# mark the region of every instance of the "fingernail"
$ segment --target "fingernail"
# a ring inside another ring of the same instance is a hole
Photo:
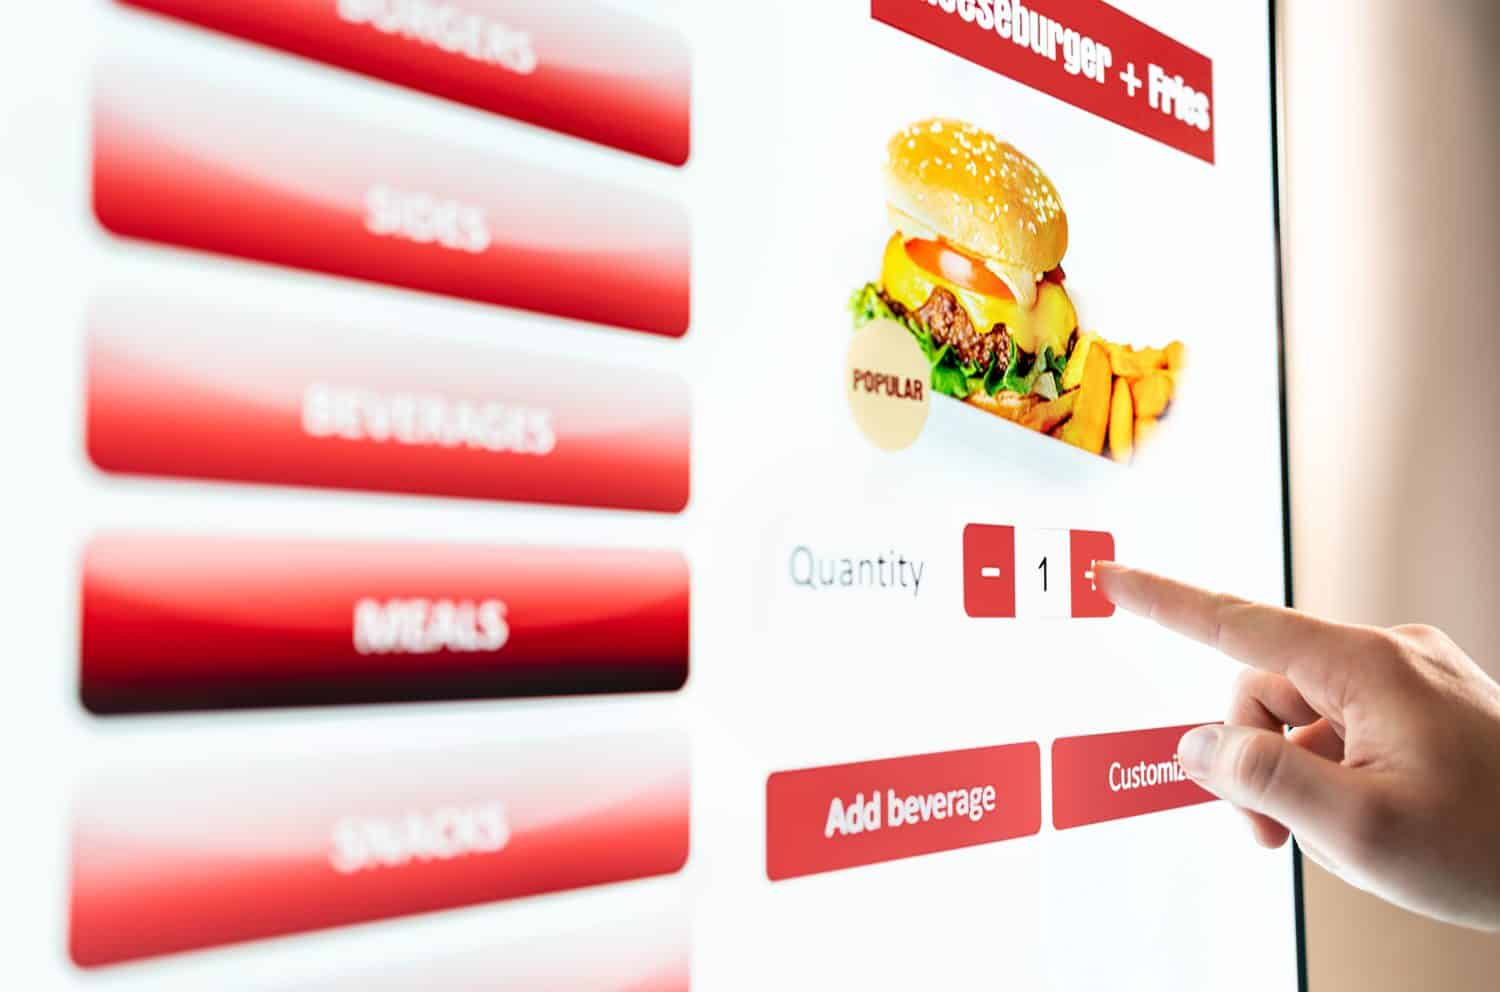
[[[1184,772],[1193,779],[1202,779],[1207,777],[1212,767],[1222,734],[1220,726],[1203,726],[1189,731],[1180,739],[1177,755]]]

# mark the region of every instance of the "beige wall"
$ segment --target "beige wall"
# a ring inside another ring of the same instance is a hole
[[[1494,674],[1500,675],[1500,292],[1500,5],[1487,0],[1281,0],[1284,89],[1284,220],[1295,575],[1299,606],[1343,618],[1389,624],[1421,620],[1444,627]],[[1500,939],[1441,927],[1380,904],[1310,866],[1307,893],[1310,981],[1313,992],[1500,988]]]

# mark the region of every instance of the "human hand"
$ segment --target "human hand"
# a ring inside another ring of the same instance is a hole
[[[1116,605],[1208,645],[1250,666],[1238,679],[1226,725],[1193,729],[1179,743],[1179,762],[1191,779],[1245,811],[1261,844],[1277,848],[1293,833],[1305,854],[1347,880],[1405,908],[1446,921],[1481,929],[1500,930],[1500,687],[1440,630],[1425,626],[1379,628],[1333,623],[1299,612],[1212,593],[1122,565],[1100,562],[1095,567],[1098,586]]]

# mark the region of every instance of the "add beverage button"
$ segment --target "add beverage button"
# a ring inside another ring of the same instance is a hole
[[[776,881],[1033,835],[1040,830],[1040,748],[1035,742],[778,772],[768,777],[766,869],[769,880]]]
[[[1052,745],[1053,827],[1060,830],[1209,802],[1216,798],[1187,778],[1176,758],[1176,747],[1183,734],[1198,724],[1058,739]]]

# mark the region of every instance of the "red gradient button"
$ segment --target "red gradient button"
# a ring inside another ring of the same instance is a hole
[[[970,618],[1014,618],[1016,614],[1016,539],[1014,527],[982,524],[967,524],[963,533],[963,574],[965,609]]]
[[[1053,823],[1060,830],[1214,801],[1215,797],[1186,778],[1176,758],[1177,745],[1183,734],[1197,725],[1183,726],[1058,739],[1052,745]]]
[[[226,3],[221,0],[121,0],[127,3],[425,92],[676,165],[689,158],[691,63],[686,44],[678,34],[659,24],[593,0],[429,0],[256,0],[252,3]]]
[[[444,752],[312,755],[275,762],[247,757],[217,767],[202,763],[177,769],[153,767],[97,776],[85,783],[76,807],[72,847],[70,953],[76,964],[87,967],[337,926],[676,872],[687,861],[689,841],[689,770],[685,737],[664,733],[473,746]]]
[[[1040,748],[1035,742],[778,772],[768,777],[766,789],[766,869],[769,880],[781,880],[995,842],[1036,834],[1041,824]]]
[[[1113,561],[1116,555],[1113,536],[1106,532],[1071,530],[1070,537],[1071,614],[1075,618],[1104,618],[1112,616],[1115,611],[1114,604],[1099,591],[1094,581],[1094,564],[1098,561]]]
[[[143,65],[127,56],[99,66],[94,90],[93,208],[102,226],[119,235],[674,337],[687,333],[690,307],[690,236],[686,213],[676,202],[471,147],[454,147],[343,116],[326,107],[206,79],[166,65]]]
[[[343,328],[292,316],[174,300],[169,307],[137,296],[105,298],[92,308],[88,343],[87,446],[95,465],[114,472],[676,512],[687,504],[690,480],[690,398],[686,384],[673,374],[507,351],[376,330]]]
[[[83,559],[79,694],[86,708],[96,713],[310,705],[610,692],[672,691],[685,684],[689,661],[689,571],[676,552],[613,549],[357,543],[155,535],[114,534],[93,539]]]

